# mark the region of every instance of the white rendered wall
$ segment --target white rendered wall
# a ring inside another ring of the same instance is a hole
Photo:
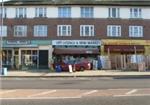
[[[130,8],[122,8],[121,6],[120,11],[120,18],[125,19],[131,18],[130,17]]]
[[[142,11],[142,18],[146,19],[150,19],[150,8],[143,8]]]
[[[58,16],[58,7],[50,6],[52,7],[47,7],[47,17],[50,18],[57,18]]]
[[[100,7],[96,6],[95,8],[94,6],[94,18],[108,18],[108,8],[106,7]]]
[[[94,9],[94,18],[108,18],[108,8],[112,6],[95,6]],[[47,8],[47,17],[50,18],[58,18],[58,6],[46,6]],[[120,18],[123,19],[129,19],[130,17],[130,8],[133,8],[131,7],[125,6],[127,7],[117,7],[120,8]],[[80,6],[72,6],[71,9],[71,18],[81,18],[80,14],[81,10],[80,12]],[[15,18],[16,16],[16,7],[10,6],[11,7],[6,7],[7,9],[7,18]],[[140,7],[138,8],[142,8],[142,18],[145,19],[150,19],[150,7]],[[36,5],[34,8],[33,6],[27,7],[26,5],[27,11],[27,18],[34,18],[35,16],[35,11]]]
[[[80,7],[78,6],[74,6],[72,7],[71,8],[71,17],[74,18],[80,18],[81,16],[80,17],[81,12],[80,11]]]

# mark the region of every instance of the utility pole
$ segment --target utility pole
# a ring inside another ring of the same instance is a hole
[[[3,0],[2,0],[1,5],[1,14],[2,14],[0,18],[1,18],[0,22],[1,20],[1,29],[0,42],[0,76],[2,73],[2,68],[3,70],[2,64],[3,66],[2,59],[2,54],[3,50],[2,52],[3,48],[3,19],[4,11],[4,7]]]

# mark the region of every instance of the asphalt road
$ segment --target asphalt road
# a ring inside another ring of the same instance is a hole
[[[138,88],[150,88],[150,78],[121,78],[117,79],[109,77],[93,78],[88,78],[90,77],[85,78],[81,78],[77,77],[78,78],[3,78],[1,81],[1,88],[4,89],[115,89]]]
[[[76,77],[72,78],[3,78],[1,79],[0,100],[0,105],[150,105],[150,78],[121,78],[103,77],[99,77],[101,78],[96,77],[94,78],[90,77],[84,78],[86,77],[78,78],[80,77]]]
[[[71,99],[62,99],[48,100],[50,99],[43,100],[41,99],[35,100],[29,99],[31,100],[3,100],[1,103],[1,105],[150,105],[150,97],[141,97],[137,96],[139,97],[93,97],[87,98]]]

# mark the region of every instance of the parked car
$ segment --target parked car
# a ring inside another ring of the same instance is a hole
[[[69,65],[72,65],[73,70],[78,71],[90,70],[91,68],[91,63],[89,62],[77,62],[73,64],[72,64],[61,62],[62,63],[58,63],[54,64],[54,68],[57,68],[55,67],[60,66],[61,67],[61,71],[65,71],[68,72],[69,70]]]

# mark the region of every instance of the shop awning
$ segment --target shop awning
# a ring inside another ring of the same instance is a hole
[[[144,52],[144,46],[140,45],[105,45],[104,48],[105,52],[109,52],[107,51],[114,52],[136,52],[134,51],[139,52]]]
[[[56,54],[100,54],[100,49],[96,48],[55,48],[53,53]]]

